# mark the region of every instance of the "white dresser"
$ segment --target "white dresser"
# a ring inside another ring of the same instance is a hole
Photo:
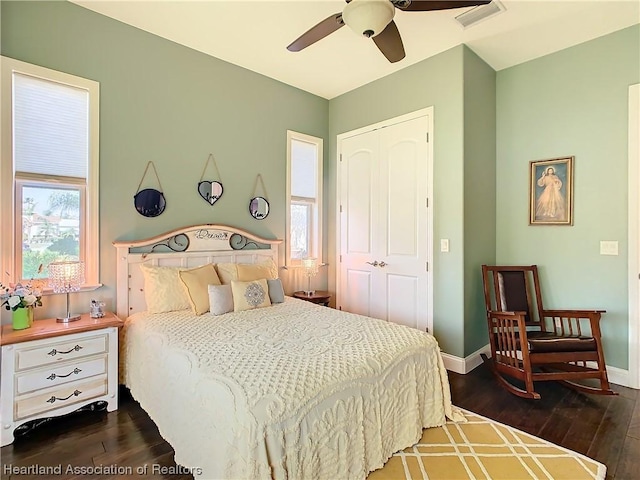
[[[118,329],[124,323],[113,314],[107,313],[103,318],[93,319],[86,314],[78,321],[66,324],[57,322],[53,319],[35,321],[31,328],[14,331],[10,325],[3,326],[1,338],[0,419],[1,443],[2,447],[14,441],[14,429],[30,421],[66,414],[97,401],[107,402],[107,411],[117,410],[118,400]]]

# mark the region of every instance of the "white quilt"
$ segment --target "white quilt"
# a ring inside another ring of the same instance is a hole
[[[448,381],[436,340],[425,332],[288,298],[285,303],[254,310],[215,316],[208,314],[197,317],[187,311],[154,314],[136,313],[127,320],[123,334],[121,358],[124,383],[158,426],[163,437],[174,447],[176,463],[192,469],[196,478],[215,479],[364,479],[370,471],[380,468],[393,453],[411,445],[420,439],[422,428],[443,425],[447,416],[453,418]]]

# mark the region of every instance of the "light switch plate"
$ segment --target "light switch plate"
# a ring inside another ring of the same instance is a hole
[[[440,242],[440,251],[443,252],[449,252],[449,240],[447,239],[441,239]]]
[[[618,241],[600,241],[600,254],[603,255],[618,255]]]

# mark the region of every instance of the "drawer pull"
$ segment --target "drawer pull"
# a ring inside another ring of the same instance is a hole
[[[47,402],[52,404],[56,402],[57,401],[63,401],[68,399],[72,397],[73,396],[77,396],[81,394],[82,392],[76,389],[75,391],[68,396],[64,398],[60,398],[53,396],[48,399]]]
[[[64,378],[68,377],[73,374],[77,374],[76,375],[82,371],[82,370],[76,367],[74,370],[69,373],[65,375],[58,375],[54,373],[53,373],[49,376],[46,378],[53,381],[54,380],[57,378]]]
[[[73,348],[67,351],[57,351],[55,348],[48,352],[48,355],[54,356],[58,354],[67,354],[72,352],[81,350],[83,347],[79,345],[75,345]]]

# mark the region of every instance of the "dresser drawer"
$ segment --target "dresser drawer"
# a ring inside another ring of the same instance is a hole
[[[108,382],[106,374],[101,376],[73,382],[32,394],[27,395],[15,398],[15,420],[42,413],[78,403],[83,402],[89,399],[101,396],[106,394],[108,390]]]
[[[15,392],[16,396],[37,390],[67,383],[98,375],[107,373],[107,364],[108,358],[106,354],[101,356],[92,358],[66,362],[35,370],[30,370],[24,373],[16,375]]]
[[[19,371],[34,367],[47,365],[71,359],[83,357],[107,352],[108,348],[108,339],[107,334],[103,334],[69,341],[53,342],[44,346],[32,348],[17,349],[16,354],[16,370]]]

